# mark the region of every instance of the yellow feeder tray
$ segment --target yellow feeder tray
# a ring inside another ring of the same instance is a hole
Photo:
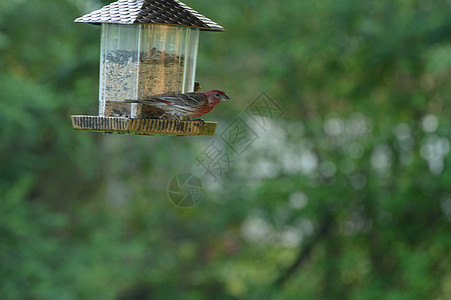
[[[214,136],[218,122],[203,122],[194,120],[190,121],[183,121],[179,122],[175,120],[140,118],[108,117],[81,115],[71,115],[74,130],[83,130],[100,132],[113,133],[139,134],[146,135],[167,135],[190,136]]]

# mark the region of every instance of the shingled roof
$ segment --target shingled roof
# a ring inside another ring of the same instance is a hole
[[[105,23],[128,24],[144,24],[148,23],[157,24],[166,24],[187,26],[207,30],[224,31],[223,27],[197,12],[181,2],[177,0],[119,0],[92,12],[76,19],[75,22],[91,23],[96,24]]]

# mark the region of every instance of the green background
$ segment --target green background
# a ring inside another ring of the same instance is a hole
[[[108,1],[52,0],[38,1],[0,0],[0,299],[406,299],[451,299],[451,187],[450,150],[451,34],[450,1],[404,0],[385,1],[351,0],[311,0],[291,1],[185,0],[188,5],[227,28],[226,33],[201,32],[197,76],[204,90],[219,89],[226,91],[232,101],[221,104],[204,119],[220,122],[216,138],[115,135],[73,131],[70,114],[97,114],[100,26],[72,23],[75,18],[109,3]],[[244,111],[263,91],[285,111],[262,128],[254,128],[259,135],[240,156],[221,142],[220,136],[238,116],[253,128]],[[192,208],[179,208],[168,200],[168,183],[181,172],[194,172],[204,187],[202,202]],[[199,166],[197,159],[213,141],[231,161],[216,180]]]

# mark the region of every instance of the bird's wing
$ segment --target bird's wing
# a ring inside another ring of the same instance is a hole
[[[208,101],[204,93],[200,93],[192,92],[193,93],[176,94],[156,95],[149,98],[149,101],[157,101],[165,103],[169,105],[184,106],[191,107],[195,108],[203,105]]]
[[[198,108],[203,106],[208,102],[205,94],[200,92],[189,92],[191,93],[179,94],[164,94],[154,95],[144,100],[127,100],[123,102],[130,103],[139,103],[149,105],[157,108],[162,109],[167,112],[172,109],[179,112],[182,111],[187,114],[186,110],[190,112],[194,111]]]

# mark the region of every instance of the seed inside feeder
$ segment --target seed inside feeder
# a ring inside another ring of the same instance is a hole
[[[184,68],[184,56],[172,54],[152,48],[149,51],[143,52],[123,50],[115,50],[108,53],[105,58],[101,75],[105,80],[104,85],[101,86],[101,91],[105,100],[105,116],[112,116],[116,117],[120,116],[127,117],[131,117],[131,107],[130,103],[122,103],[123,100],[139,100],[146,99],[153,95],[182,91]],[[140,117],[145,117],[158,116],[161,112],[153,110],[147,105],[137,104],[136,115]]]

